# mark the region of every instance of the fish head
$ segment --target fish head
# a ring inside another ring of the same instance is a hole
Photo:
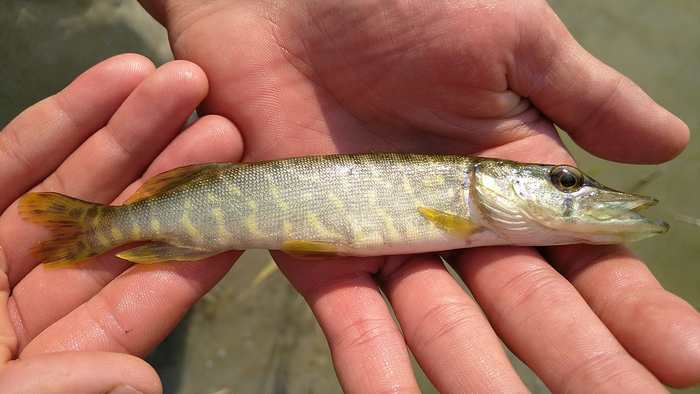
[[[549,245],[578,243],[601,244],[628,243],[666,232],[669,227],[667,223],[642,216],[637,212],[659,203],[655,198],[621,192],[604,186],[574,167],[566,165],[546,165],[518,163],[506,161],[486,160],[474,164],[465,183],[465,200],[478,223],[517,245]]]

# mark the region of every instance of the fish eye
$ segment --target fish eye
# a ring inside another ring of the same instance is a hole
[[[553,185],[558,189],[564,192],[573,192],[578,190],[583,186],[584,180],[583,174],[576,168],[569,166],[555,166],[550,173],[550,179]]]

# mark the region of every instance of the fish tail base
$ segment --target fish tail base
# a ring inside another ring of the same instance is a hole
[[[77,199],[56,193],[30,193],[21,197],[19,203],[19,213],[21,218],[28,222],[37,224],[50,230],[55,236],[34,246],[30,251],[46,268],[56,268],[70,265],[97,255],[111,249],[114,245],[105,245],[101,247],[93,247],[88,239],[86,227],[86,218],[97,213],[96,211],[107,206]]]

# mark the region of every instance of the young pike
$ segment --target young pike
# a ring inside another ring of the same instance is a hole
[[[228,250],[259,249],[281,250],[291,255],[304,258],[351,256],[371,256],[428,252],[489,245],[522,245],[537,246],[582,243],[599,244],[631,242],[668,231],[667,223],[642,217],[637,212],[657,203],[655,199],[616,191],[605,187],[571,166],[528,164],[489,158],[386,153],[303,157],[255,163],[223,163],[197,164],[171,170],[149,180],[122,206],[110,206],[87,202],[55,193],[30,193],[20,198],[19,211],[22,219],[49,228],[55,236],[36,245],[31,251],[46,267],[65,266],[100,254],[121,245],[137,241],[151,242],[119,253],[119,257],[137,263],[152,263],[171,260],[199,260]]]

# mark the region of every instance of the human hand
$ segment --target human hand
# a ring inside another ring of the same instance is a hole
[[[109,391],[127,393],[129,387],[144,393],[162,392],[159,379],[154,370],[141,359],[165,338],[194,302],[206,293],[228,270],[240,251],[218,256],[203,264],[160,264],[156,266],[136,266],[110,255],[98,257],[89,266],[45,271],[29,253],[30,247],[46,237],[45,231],[22,221],[18,215],[16,199],[28,190],[57,191],[94,201],[119,203],[136,190],[143,176],[147,178],[171,168],[195,162],[239,160],[241,152],[241,138],[231,123],[218,116],[203,117],[180,133],[180,128],[208,91],[207,80],[200,68],[187,62],[172,62],[156,70],[149,61],[137,55],[124,55],[110,59],[90,69],[61,92],[29,108],[12,121],[0,134],[0,295],[0,348],[3,354],[0,369],[0,392],[105,393]]]
[[[395,151],[493,156],[532,162],[572,163],[551,122],[563,127],[580,146],[603,158],[625,162],[656,163],[677,156],[688,140],[687,126],[652,101],[628,79],[597,61],[577,44],[544,1],[475,2],[378,1],[330,2],[307,0],[228,2],[224,1],[142,0],[142,4],[168,28],[175,57],[198,63],[210,78],[210,93],[201,108],[203,112],[225,116],[240,128],[245,144],[244,160],[250,161],[313,154]],[[436,256],[413,256],[309,262],[274,254],[279,266],[311,306],[328,339],[341,385],[348,392],[417,391],[406,349],[406,343],[440,392],[513,392],[525,390],[502,351],[499,337],[554,391],[652,392],[664,390],[659,381],[676,387],[700,383],[700,315],[684,301],[663,290],[644,265],[624,246],[577,245],[557,248],[475,248],[450,255],[448,261],[466,283],[489,320],[484,319],[476,304],[462,291]],[[387,295],[403,331],[396,329],[380,291]]]

